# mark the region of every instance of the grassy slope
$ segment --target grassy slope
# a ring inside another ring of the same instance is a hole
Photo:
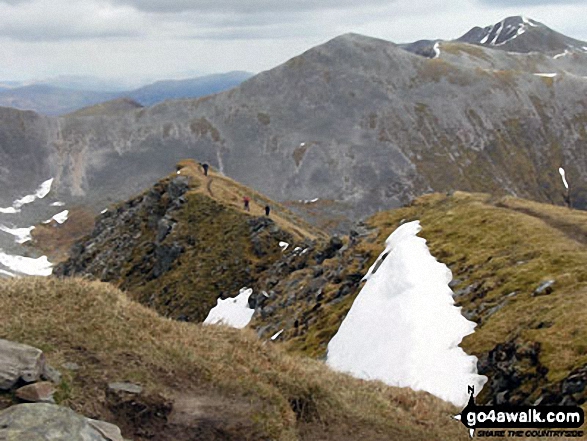
[[[479,355],[490,351],[497,344],[516,338],[526,342],[539,342],[541,346],[540,362],[548,368],[548,381],[560,381],[574,368],[587,363],[587,213],[580,211],[508,197],[491,199],[488,195],[456,192],[452,197],[438,194],[423,196],[407,207],[377,214],[367,222],[373,229],[369,236],[362,239],[352,253],[359,255],[368,255],[370,265],[382,250],[385,239],[401,222],[419,219],[423,228],[420,235],[426,239],[433,255],[451,268],[454,278],[460,281],[452,290],[456,291],[476,283],[476,290],[458,300],[464,311],[480,311],[474,320],[481,323],[474,334],[466,338],[462,345],[467,352]],[[352,304],[356,293],[337,303],[328,305],[315,314],[315,320],[306,334],[293,336],[287,343],[290,349],[319,357],[325,354],[326,344],[333,336]],[[535,297],[531,294],[544,280],[555,279],[554,291],[551,295]],[[488,317],[487,311],[503,302],[507,302],[501,310]],[[324,291],[335,290],[332,281]],[[337,265],[334,259],[324,265]],[[513,292],[517,293],[506,299]]]
[[[259,259],[251,248],[249,225],[245,222],[255,216],[262,216],[266,204],[272,206],[271,219],[282,229],[297,241],[322,237],[322,233],[297,218],[285,208],[254,191],[212,170],[206,178],[195,162],[188,160],[178,164],[181,175],[189,177],[191,190],[186,195],[187,203],[177,213],[178,228],[172,232],[167,240],[185,245],[186,251],[174,262],[172,270],[154,280],[146,281],[144,271],[136,271],[132,274],[125,273],[141,262],[142,257],[140,248],[124,269],[120,283],[123,288],[128,290],[142,302],[161,312],[172,316],[187,315],[193,320],[202,321],[220,293],[235,295],[247,280],[254,279],[267,263],[279,259],[281,252],[277,242],[267,246],[268,254]],[[156,231],[144,225],[143,236],[153,242]],[[246,194],[251,198],[249,213],[242,208],[242,199]],[[271,238],[263,236],[264,240],[271,242]]]
[[[1,281],[0,302],[3,318],[0,322],[0,337],[37,346],[45,350],[49,362],[65,373],[59,394],[59,401],[89,416],[105,418],[126,428],[126,436],[137,440],[148,439],[133,432],[133,424],[109,408],[104,393],[107,382],[128,380],[140,383],[148,396],[160,394],[179,408],[196,399],[198,412],[183,421],[176,416],[174,424],[163,424],[155,435],[158,440],[189,440],[207,426],[210,430],[200,439],[351,440],[390,440],[467,439],[464,428],[448,416],[456,409],[427,394],[387,387],[379,383],[368,383],[329,371],[319,361],[289,356],[270,343],[261,342],[250,332],[178,322],[159,317],[156,313],[132,301],[111,285],[77,279],[29,279]],[[65,361],[78,363],[82,369],[72,372],[60,368]],[[181,424],[191,424],[184,437],[176,433]],[[144,429],[150,423],[143,418],[139,423]]]

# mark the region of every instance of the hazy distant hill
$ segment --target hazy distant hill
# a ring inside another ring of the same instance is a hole
[[[143,105],[151,105],[169,99],[194,98],[230,89],[250,77],[250,73],[238,71],[220,74],[216,74],[185,80],[161,81],[130,91],[112,91],[107,84],[96,80],[90,83],[84,78],[76,80],[77,77],[59,77],[47,83],[43,83],[17,87],[0,84],[0,106],[9,107],[25,110],[32,110],[45,115],[64,115],[89,106],[118,98],[130,98],[137,101]],[[85,90],[80,88],[84,86],[92,87],[97,89]]]
[[[149,106],[168,99],[177,99],[198,97],[212,94],[227,90],[238,85],[254,75],[248,72],[239,71],[210,75],[191,79],[160,81],[154,83],[124,94],[145,106]]]
[[[70,89],[66,89],[44,84],[36,84],[10,89],[4,89],[0,91],[0,106],[9,107],[25,110],[33,110],[46,115],[57,115],[67,113],[75,109],[115,98],[119,94],[108,92],[84,91]]]

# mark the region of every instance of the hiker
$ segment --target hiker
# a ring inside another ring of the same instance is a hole
[[[207,176],[208,176],[208,174],[209,164],[205,163],[203,163],[202,166],[204,171],[204,175]]]
[[[250,211],[250,207],[249,202],[250,204],[250,198],[248,196],[244,196],[243,198],[244,208],[246,211]]]
[[[265,208],[265,215],[268,216],[270,215],[270,211],[271,209],[269,205],[266,205]]]

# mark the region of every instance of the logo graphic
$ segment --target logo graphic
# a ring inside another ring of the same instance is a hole
[[[483,436],[495,436],[500,437],[511,436],[516,437],[527,436],[554,436],[579,437],[583,436],[583,431],[574,430],[556,431],[552,429],[569,429],[580,428],[584,423],[584,410],[578,406],[523,406],[495,405],[477,406],[474,399],[474,388],[469,385],[468,390],[470,397],[467,405],[459,415],[453,416],[469,429],[471,439],[475,434],[475,429],[494,429],[483,431]],[[521,429],[543,429],[541,430],[519,430]]]

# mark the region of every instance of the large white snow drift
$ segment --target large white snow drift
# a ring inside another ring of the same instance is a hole
[[[327,364],[334,369],[366,380],[380,380],[390,385],[426,391],[458,406],[464,406],[468,400],[468,386],[474,386],[476,395],[488,378],[477,374],[476,357],[468,355],[458,346],[465,335],[473,333],[476,324],[464,318],[454,303],[451,290],[448,285],[452,277],[450,270],[431,255],[424,239],[417,236],[421,228],[418,220],[401,225],[386,240],[386,248],[364,278],[366,282],[337,333],[328,345]]]

